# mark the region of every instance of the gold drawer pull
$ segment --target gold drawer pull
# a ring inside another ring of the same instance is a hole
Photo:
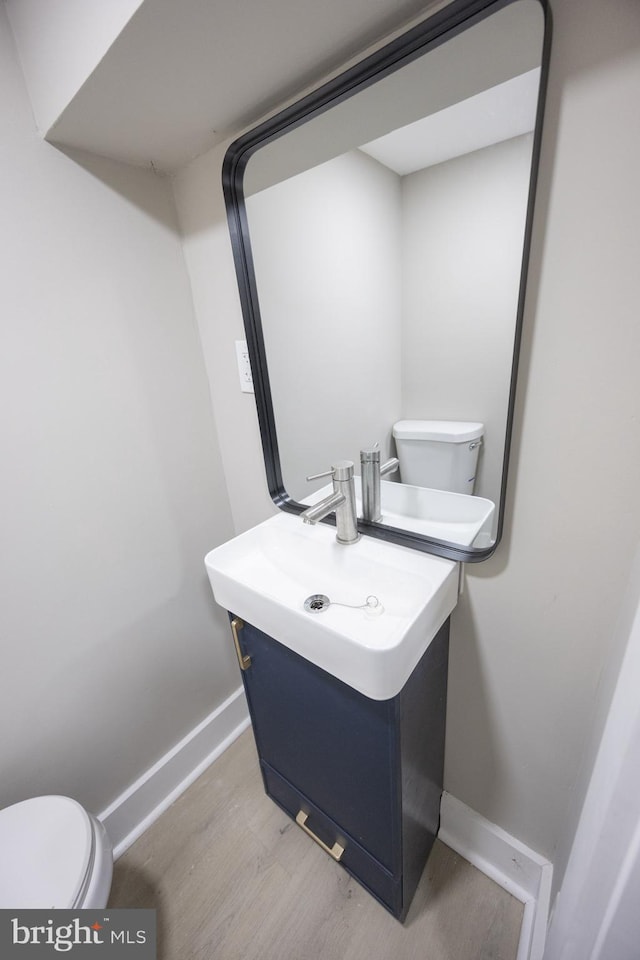
[[[306,824],[309,815],[300,809],[296,817],[296,823],[327,853],[335,860],[339,862],[344,852],[344,847],[336,841],[330,849],[319,837],[314,834]]]
[[[247,670],[251,664],[251,657],[248,655],[243,655],[240,646],[238,635],[238,631],[244,627],[244,622],[239,618],[234,618],[231,622],[232,633],[240,669],[243,671]]]

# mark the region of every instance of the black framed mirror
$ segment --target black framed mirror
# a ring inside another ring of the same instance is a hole
[[[360,532],[455,560],[480,561],[492,555],[501,539],[530,238],[550,43],[550,12],[546,0],[456,0],[328,83],[240,137],[229,148],[223,166],[223,185],[253,378],[269,491],[278,507],[297,514],[326,493],[326,480],[309,485],[304,478],[328,469],[335,460],[351,459],[359,472],[359,451],[378,441],[382,459],[400,457],[400,469],[382,479],[382,517],[379,523],[359,521]],[[445,480],[433,466],[450,460]]]

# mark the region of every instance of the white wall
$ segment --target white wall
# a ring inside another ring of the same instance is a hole
[[[474,493],[498,502],[500,492],[505,431],[531,161],[532,135],[524,135],[451,160],[402,178],[403,224],[403,417],[410,419],[443,419],[479,421],[486,426]]]
[[[638,322],[640,235],[638,230],[640,137],[636,93],[640,79],[640,6],[620,0],[603,5],[597,1],[553,0],[554,40],[525,323],[506,538],[496,557],[479,568],[469,568],[468,590],[454,619],[446,777],[448,790],[556,862],[556,881],[560,880],[598,742],[600,715],[593,712],[602,675],[611,654],[611,638],[640,531],[637,491],[640,480],[638,357],[640,353],[640,326]]]
[[[398,333],[401,322],[401,233],[400,180],[394,173],[359,151],[352,151],[247,198],[247,209],[285,487],[295,499],[303,499],[328,480],[306,483],[305,476],[327,470],[337,459],[351,459],[360,473],[359,450],[379,440],[383,459],[390,454],[391,426],[401,416],[401,345]]]
[[[44,133],[49,129],[106,53],[129,19],[141,4],[141,0],[55,0],[5,0],[9,16],[27,83],[38,129]]]
[[[65,156],[39,139],[12,45],[4,8],[0,6],[0,125],[2,310],[0,357],[0,433],[3,442],[0,481],[0,535],[2,668],[0,672],[0,806],[37,793],[68,793],[98,812],[238,687],[237,671],[222,613],[214,608],[203,565],[205,551],[233,533],[205,373],[168,182],[148,172],[93,158]]]
[[[607,667],[598,700],[605,691],[611,703],[560,893],[557,899],[545,951],[545,960],[635,960],[638,954],[638,891],[640,887],[640,808],[637,801],[640,790],[640,701],[638,694],[640,683],[640,549],[633,564],[626,593],[612,635],[611,668]]]
[[[554,45],[531,268],[505,539],[493,560],[467,570],[467,588],[453,620],[445,787],[449,792],[557,864],[560,876],[566,857],[562,842],[572,836],[597,742],[593,703],[640,524],[637,495],[640,479],[638,363],[640,348],[637,211],[640,134],[636,115],[640,73],[640,7],[625,0],[554,0]],[[233,375],[223,382],[234,338],[243,335],[219,184],[223,147],[184,167],[176,179],[176,195],[186,231],[186,250],[207,361],[234,516],[240,528],[268,513],[255,415],[233,387]],[[213,346],[218,333],[223,347]]]
[[[222,144],[182,169],[173,182],[174,192],[183,240],[183,246],[213,403],[213,410],[227,483],[228,496],[236,533],[240,533],[276,512],[267,488],[254,396],[240,391],[234,341],[245,339],[221,185],[221,167],[227,144]]]

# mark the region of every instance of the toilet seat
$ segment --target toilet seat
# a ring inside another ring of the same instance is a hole
[[[0,811],[0,908],[44,908],[69,909],[81,907],[91,880],[96,852],[96,835],[91,818],[81,805],[71,798],[59,796],[43,796],[20,802]]]

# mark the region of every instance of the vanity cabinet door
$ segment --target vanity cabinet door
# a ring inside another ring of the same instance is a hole
[[[396,722],[397,700],[377,701],[367,698],[246,622],[239,634],[243,653],[251,657],[251,665],[243,674],[260,759],[309,799],[333,821],[354,838],[389,871],[397,876],[401,868],[400,841],[400,789],[398,727]]]
[[[239,657],[244,660],[243,676],[266,792],[330,853],[337,843],[343,850],[338,860],[400,920],[405,917],[438,830],[443,775],[449,628],[448,620],[430,644],[399,695],[387,701],[375,701],[364,696],[252,626],[243,621],[238,633]]]

